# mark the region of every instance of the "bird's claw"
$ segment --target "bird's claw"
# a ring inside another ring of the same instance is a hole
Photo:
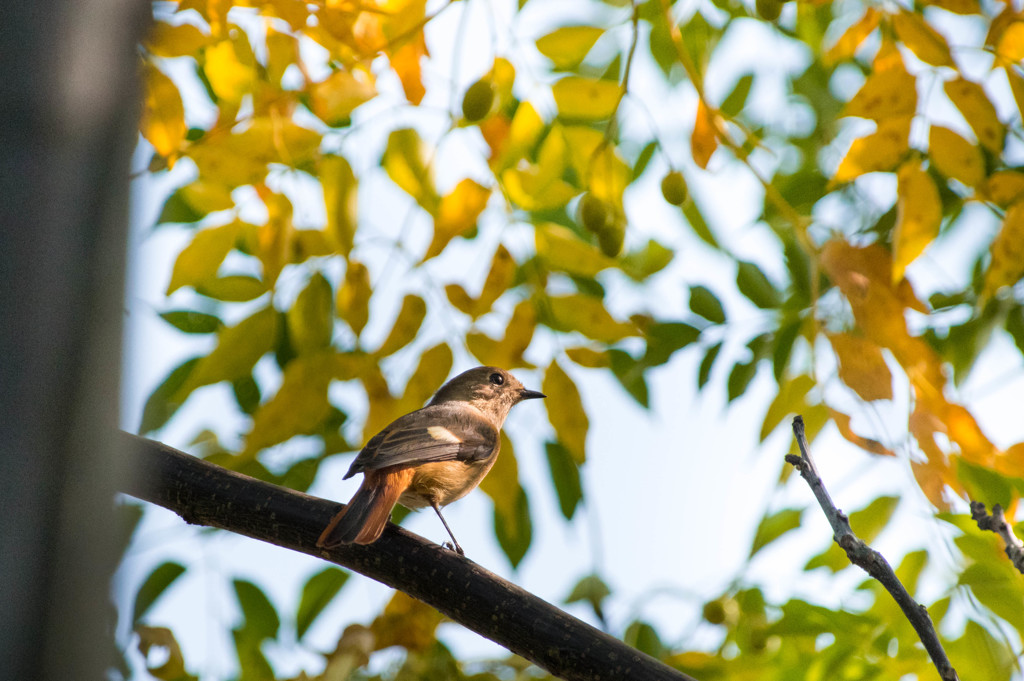
[[[461,556],[465,555],[464,551],[460,545],[456,544],[453,545],[452,542],[447,542],[447,541],[442,544],[443,548],[454,551]]]

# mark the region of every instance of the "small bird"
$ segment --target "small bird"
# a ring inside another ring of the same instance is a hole
[[[542,393],[527,389],[507,371],[490,366],[479,366],[456,376],[439,389],[427,406],[400,417],[372,438],[355,458],[344,479],[361,472],[365,475],[362,484],[347,506],[335,515],[319,537],[316,547],[331,548],[347,543],[370,544],[379,539],[396,502],[413,510],[431,506],[437,514],[452,540],[452,547],[459,555],[465,555],[440,511],[442,507],[463,497],[475,488],[491,469],[499,453],[500,443],[499,432],[511,408],[523,400],[546,397]]]

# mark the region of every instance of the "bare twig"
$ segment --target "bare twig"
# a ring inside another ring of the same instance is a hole
[[[998,503],[993,506],[991,515],[987,514],[985,504],[977,501],[971,501],[970,505],[972,518],[978,525],[980,529],[994,532],[1001,537],[1005,545],[1005,551],[1014,567],[1024,575],[1024,543],[1014,535],[1012,527],[1006,519],[1003,508]]]
[[[915,602],[884,557],[856,536],[845,513],[836,507],[824,485],[810,457],[802,416],[797,415],[793,421],[793,429],[800,451],[800,456],[787,454],[785,460],[798,469],[817,499],[834,533],[834,539],[846,553],[850,561],[879,581],[895,600],[915,630],[936,667],[943,681],[958,681],[958,676],[942,647],[926,608]]]

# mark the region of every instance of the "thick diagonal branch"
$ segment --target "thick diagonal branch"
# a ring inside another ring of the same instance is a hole
[[[566,680],[619,679],[693,681],[691,677],[673,669],[568,614],[467,559],[391,524],[377,542],[368,546],[351,545],[328,551],[315,548],[317,537],[338,508],[338,504],[235,473],[148,439],[128,435],[140,473],[125,493],[173,510],[188,522],[217,527],[337,563],[408,594],[428,604],[464,626],[496,642],[556,676]]]
[[[800,451],[800,456],[786,455],[786,461],[798,469],[817,499],[834,533],[834,539],[846,553],[851,562],[866,571],[870,576],[879,581],[895,600],[917,633],[943,681],[958,681],[958,677],[941,644],[925,607],[915,602],[885,558],[855,535],[845,513],[836,507],[822,481],[810,456],[802,416],[796,416],[793,421],[793,429]]]
[[[972,501],[970,505],[972,518],[978,525],[980,529],[994,532],[1001,537],[1004,543],[1004,550],[1016,569],[1024,575],[1024,543],[1013,533],[1013,529],[1005,517],[1003,509],[999,504],[994,504],[991,515],[987,513],[985,504],[977,501]]]

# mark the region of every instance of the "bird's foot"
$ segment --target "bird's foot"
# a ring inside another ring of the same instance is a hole
[[[442,545],[443,548],[454,551],[461,556],[465,555],[464,551],[461,546],[456,543],[454,544],[451,542],[444,542]]]

